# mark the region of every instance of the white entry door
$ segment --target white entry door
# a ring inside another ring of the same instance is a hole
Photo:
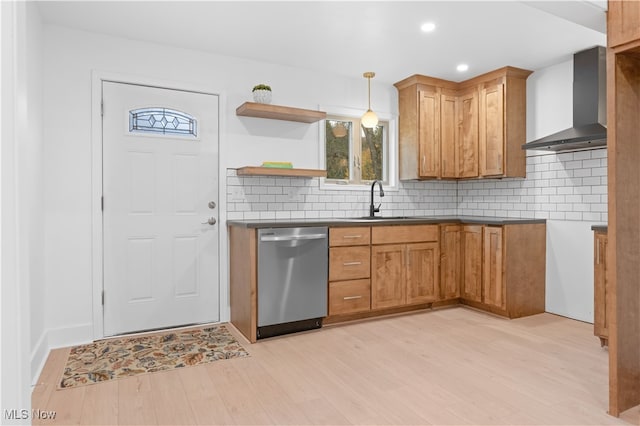
[[[102,85],[103,117],[103,178],[104,336],[219,320],[218,231],[218,96],[214,95],[105,81]]]

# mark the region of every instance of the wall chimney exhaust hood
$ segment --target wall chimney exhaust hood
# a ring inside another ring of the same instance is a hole
[[[597,46],[574,54],[573,108],[573,127],[531,142],[521,145],[524,150],[530,149],[555,151],[579,149],[606,146],[606,49],[601,46]]]

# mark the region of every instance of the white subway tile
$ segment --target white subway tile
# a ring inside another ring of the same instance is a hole
[[[565,218],[566,220],[570,220],[581,221],[583,216],[583,213],[579,212],[566,212],[565,214]]]
[[[576,151],[578,152],[574,152],[574,160],[586,160],[591,158],[591,151]]]
[[[601,220],[601,214],[596,212],[586,212],[582,214],[584,215],[583,216],[582,220],[586,221],[590,221],[597,222]]]

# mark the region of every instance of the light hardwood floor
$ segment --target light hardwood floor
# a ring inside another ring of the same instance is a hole
[[[251,357],[219,361],[210,364],[150,374],[65,390],[56,390],[69,349],[52,350],[32,396],[33,409],[57,411],[56,420],[41,420],[40,424],[330,424],[383,424],[584,425],[639,424],[640,414],[637,407],[619,419],[607,415],[608,391],[607,352],[593,335],[592,325],[549,314],[543,314],[515,320],[503,319],[467,308],[454,308],[408,314],[326,327],[321,330],[274,338],[251,345],[229,326],[250,353]]]

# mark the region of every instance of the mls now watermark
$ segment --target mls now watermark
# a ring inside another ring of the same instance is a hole
[[[4,409],[4,419],[7,420],[51,420],[55,419],[56,415],[56,411],[45,411],[38,409],[26,410],[28,409]]]

